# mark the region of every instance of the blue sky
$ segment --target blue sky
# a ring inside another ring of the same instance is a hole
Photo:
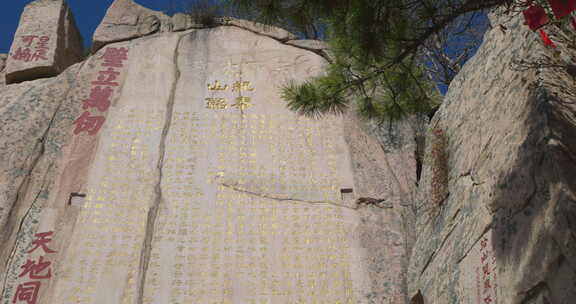
[[[92,33],[101,21],[105,14],[107,9],[114,0],[67,0],[68,4],[71,8],[86,45],[91,41]],[[0,11],[0,53],[8,53],[12,42],[13,37],[18,25],[19,19],[24,7],[31,1],[29,0],[5,0]],[[135,2],[152,9],[170,13],[175,9],[180,9],[184,0],[136,0]]]

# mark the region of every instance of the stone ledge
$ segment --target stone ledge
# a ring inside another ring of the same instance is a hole
[[[284,29],[251,21],[229,17],[221,17],[223,18],[218,18],[217,23],[226,26],[235,26],[252,32],[273,38],[282,42],[286,42],[290,40],[294,40],[298,37]]]
[[[319,51],[323,50],[328,49],[328,45],[323,41],[317,40],[290,40],[286,42],[286,44],[306,49],[314,51]]]
[[[334,61],[334,54],[330,51],[328,46],[326,42],[319,40],[309,40],[303,39],[305,40],[290,40],[284,43],[289,45],[310,51],[314,52],[321,56],[331,63]]]

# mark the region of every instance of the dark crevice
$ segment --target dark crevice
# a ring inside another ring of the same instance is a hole
[[[537,304],[535,303],[549,304],[551,303],[547,296],[550,293],[548,285],[544,282],[540,282],[529,290],[525,292],[525,295],[520,303],[523,304],[533,304],[531,303]],[[534,301],[538,300],[539,296],[543,296],[540,299],[544,302],[536,302]]]
[[[418,185],[420,182],[422,172],[423,168],[425,145],[425,136],[421,135],[416,135],[415,138],[416,147],[414,153],[414,155],[416,163],[416,184]]]

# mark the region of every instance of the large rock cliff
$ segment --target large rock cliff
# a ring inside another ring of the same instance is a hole
[[[509,21],[493,16],[493,25],[505,24],[506,32],[497,27],[487,33],[483,46],[452,83],[445,101],[430,123],[421,116],[375,126],[351,113],[314,119],[288,112],[278,90],[288,81],[302,81],[321,72],[329,59],[324,43],[298,39],[285,30],[233,18],[218,18],[207,26],[182,13],[170,17],[143,7],[130,0],[115,0],[93,37],[93,54],[80,62],[78,57],[59,65],[57,58],[82,51],[71,14],[62,0],[36,0],[26,10],[51,14],[52,18],[28,20],[31,13],[24,13],[19,29],[42,28],[45,34],[26,33],[44,41],[69,41],[67,48],[44,44],[51,52],[38,52],[47,59],[22,54],[22,38],[17,35],[10,54],[0,57],[0,76],[9,83],[0,82],[0,281],[1,303],[139,303],[315,303],[378,304],[382,303],[565,304],[576,302],[576,273],[574,173],[575,129],[574,81],[558,63],[570,61],[571,49],[560,42],[560,57],[540,45],[534,33],[528,32],[517,17]],[[554,64],[525,69],[512,62],[543,59]],[[7,72],[24,70],[11,80]]]
[[[410,229],[414,220],[411,205],[416,184],[415,131],[411,123],[384,130],[361,121],[353,115],[326,117],[320,120],[301,117],[288,111],[280,97],[278,88],[289,81],[302,81],[321,72],[326,62],[323,43],[297,40],[284,30],[230,18],[218,20],[219,24],[208,29],[189,21],[180,22],[175,32],[173,20],[125,0],[115,1],[95,35],[95,54],[53,78],[39,79],[46,75],[27,73],[26,82],[6,85],[0,94],[0,195],[0,223],[3,229],[0,251],[0,278],[3,302],[76,303],[406,303]],[[158,28],[142,30],[151,26],[151,19],[159,22]]]

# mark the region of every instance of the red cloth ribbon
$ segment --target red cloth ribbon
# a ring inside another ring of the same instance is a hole
[[[544,43],[544,45],[548,47],[549,46],[553,48],[556,48],[556,46],[546,33],[545,34],[544,30],[540,29],[539,32]]]
[[[545,25],[549,22],[549,18],[545,11],[543,7],[539,5],[531,5],[528,9],[524,10],[523,13],[526,23],[530,29],[534,31],[540,28]]]
[[[576,0],[548,0],[555,16],[558,19],[562,18],[568,15],[573,11],[576,10]]]

